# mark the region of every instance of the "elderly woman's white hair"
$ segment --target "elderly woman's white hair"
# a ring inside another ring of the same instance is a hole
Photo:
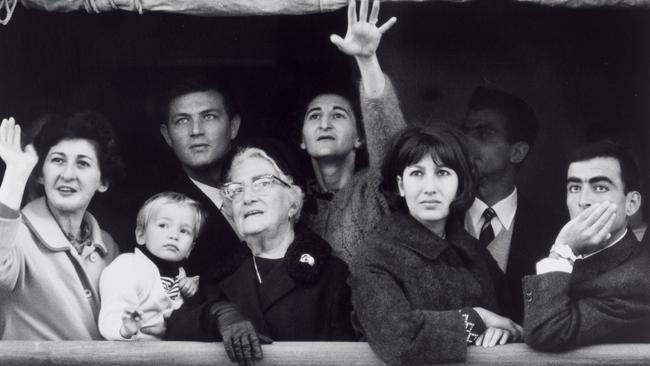
[[[250,158],[260,158],[269,162],[275,171],[275,175],[291,185],[291,188],[287,188],[290,194],[291,205],[295,210],[295,214],[289,218],[294,225],[297,222],[300,216],[304,199],[304,192],[296,183],[295,185],[293,178],[282,170],[274,159],[267,154],[264,150],[254,147],[245,147],[238,151],[231,162],[230,169],[227,175],[228,180],[231,180],[231,173],[233,168]]]

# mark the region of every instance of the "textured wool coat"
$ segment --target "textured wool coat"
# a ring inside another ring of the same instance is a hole
[[[354,308],[370,346],[388,364],[421,364],[464,361],[466,354],[466,330],[459,309],[466,307],[481,307],[498,312],[498,297],[507,302],[507,295],[494,284],[503,283],[503,276],[494,260],[485,248],[479,247],[478,242],[465,231],[460,223],[448,223],[446,240],[435,235],[407,213],[395,212],[382,220],[364,242],[364,250],[359,252],[353,261],[350,280]]]
[[[624,238],[617,244],[585,259],[576,261],[572,273],[554,272],[525,277],[523,283],[525,302],[525,315],[524,326],[526,343],[537,349],[551,351],[559,351],[591,344],[633,342],[650,343],[650,249],[638,243],[630,229]]]

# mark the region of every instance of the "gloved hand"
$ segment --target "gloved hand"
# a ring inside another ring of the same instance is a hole
[[[252,323],[241,314],[235,304],[228,302],[217,302],[210,306],[210,318],[221,334],[226,352],[231,361],[236,362],[243,366],[254,365],[256,361],[261,361],[263,356],[261,344],[269,344],[272,342],[269,338],[262,335],[258,335]]]

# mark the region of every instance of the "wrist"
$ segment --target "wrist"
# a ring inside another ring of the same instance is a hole
[[[556,243],[551,247],[551,253],[560,258],[565,259],[572,264],[582,256],[576,253],[572,247],[566,244]]]

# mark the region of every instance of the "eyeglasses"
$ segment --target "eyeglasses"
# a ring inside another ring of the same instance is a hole
[[[225,197],[233,201],[242,198],[246,186],[250,186],[253,191],[257,194],[262,195],[268,194],[274,183],[278,183],[290,189],[290,184],[277,176],[270,174],[258,176],[252,179],[251,183],[235,182],[231,182],[225,183],[222,187],[222,191]]]

